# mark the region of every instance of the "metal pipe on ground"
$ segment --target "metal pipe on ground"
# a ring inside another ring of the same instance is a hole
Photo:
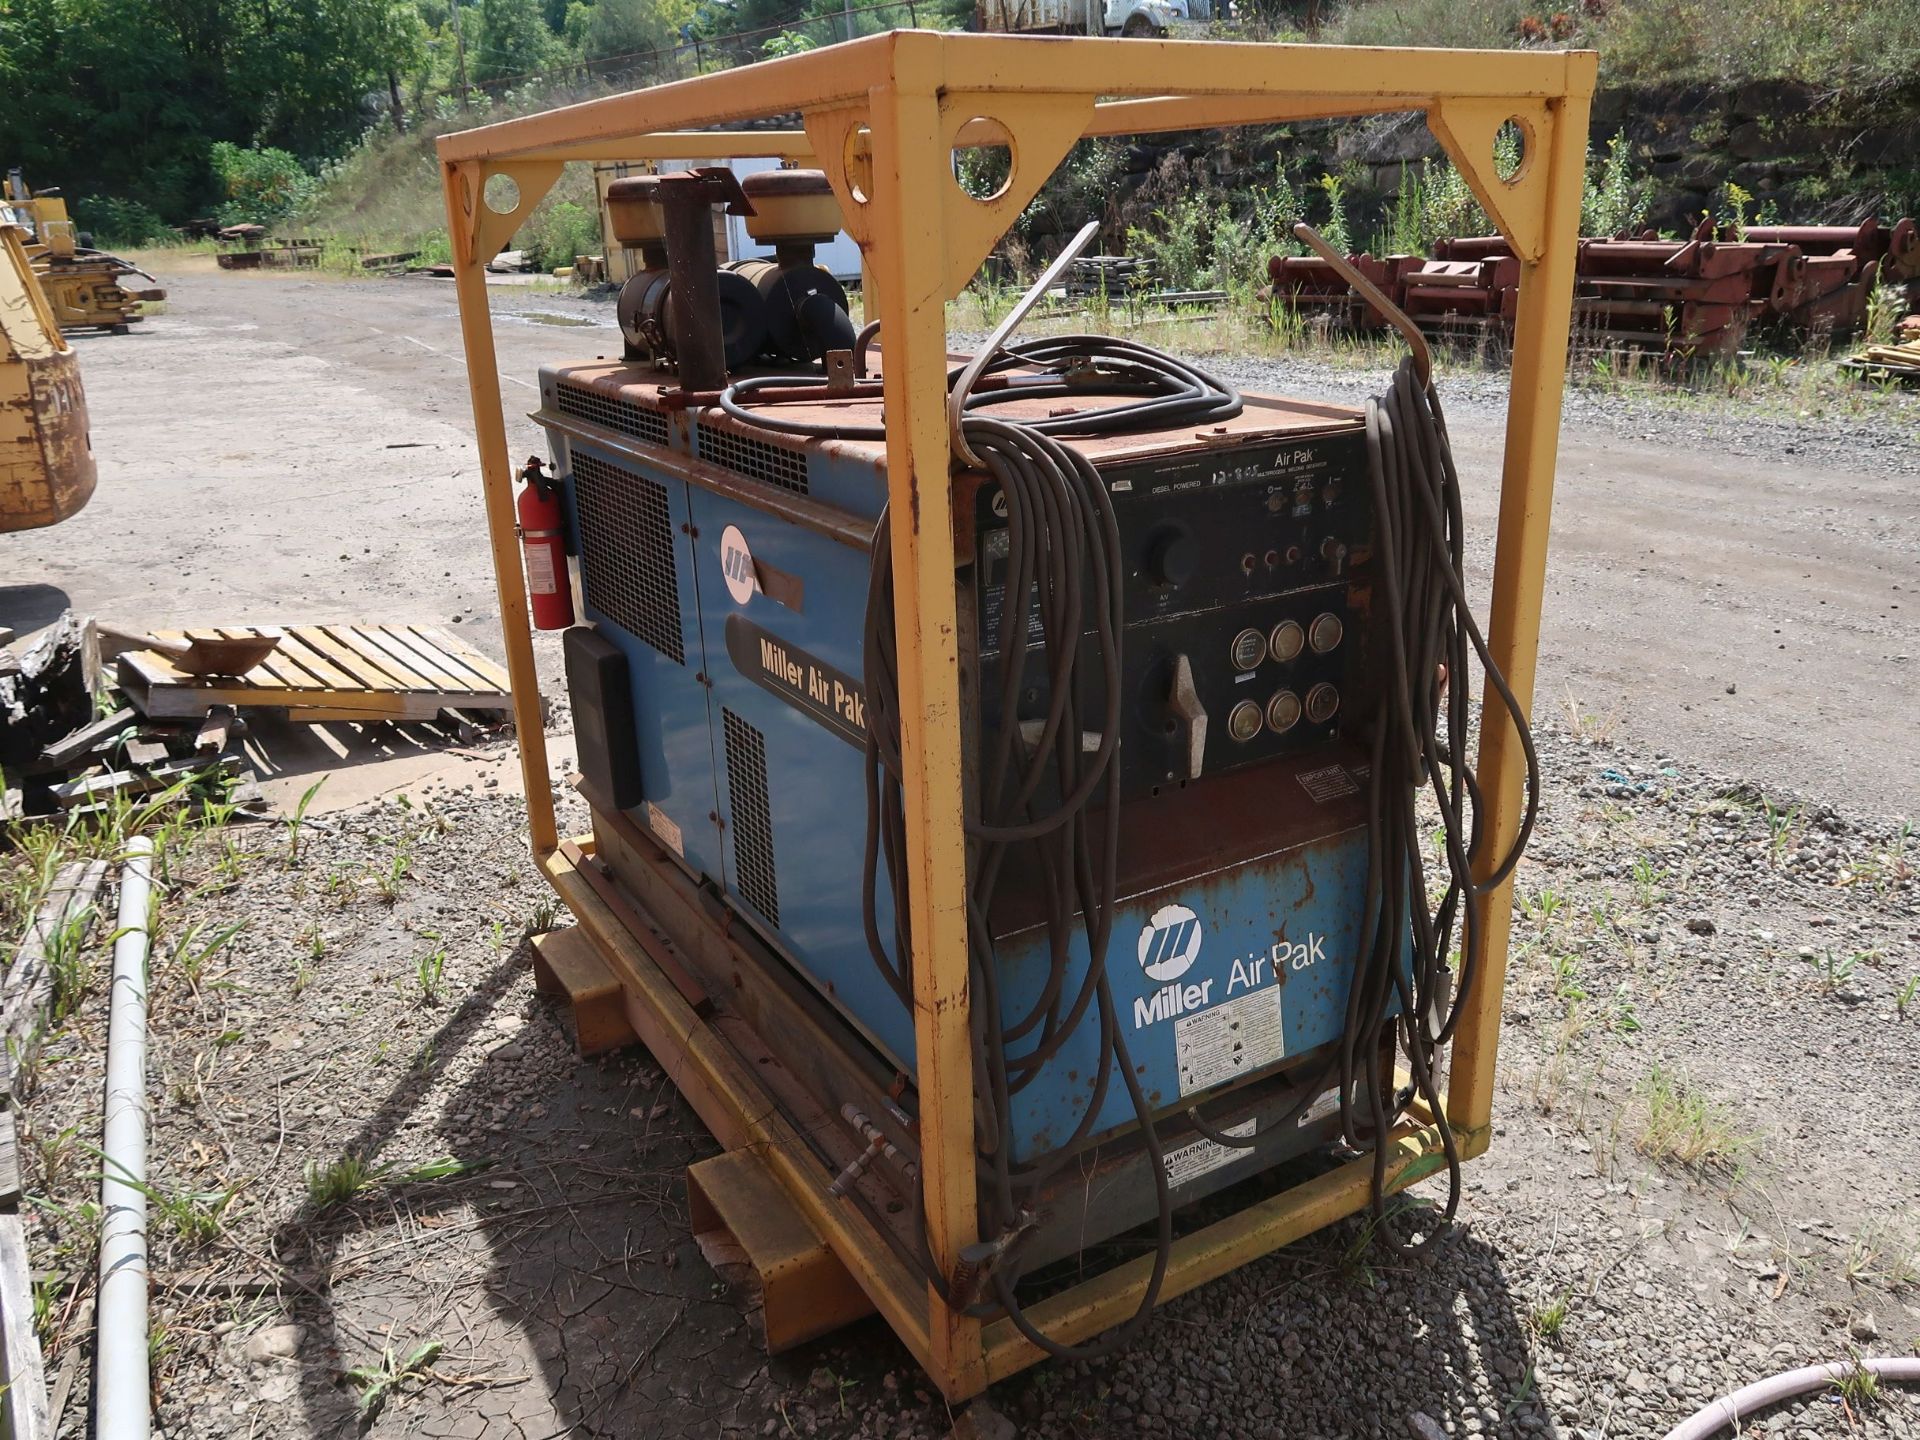
[[[94,1378],[96,1434],[116,1440],[143,1440],[150,1432],[150,1393],[146,1211],[147,1129],[146,1084],[147,1016],[147,972],[153,843],[138,835],[128,842],[121,881],[111,987],[104,1120],[101,1225]]]

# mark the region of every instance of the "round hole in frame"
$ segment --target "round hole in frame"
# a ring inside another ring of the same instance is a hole
[[[869,199],[862,182],[871,176],[872,137],[869,127],[859,126],[848,130],[843,146],[842,164],[849,193],[856,203],[867,204]]]
[[[1513,116],[1504,122],[1496,133],[1492,148],[1493,167],[1496,177],[1508,185],[1516,185],[1529,168],[1532,160],[1533,132],[1530,123],[1519,116]]]
[[[1015,164],[1011,134],[1002,123],[989,117],[975,116],[966,121],[955,135],[956,142],[970,130],[974,131],[965,144],[956,143],[952,153],[952,172],[959,188],[971,198],[982,203],[989,203],[1007,192],[1012,182]]]
[[[506,174],[496,173],[487,177],[483,190],[484,202],[489,210],[498,215],[511,215],[520,205],[520,189],[514,178]]]

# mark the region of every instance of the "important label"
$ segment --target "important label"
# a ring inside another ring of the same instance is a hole
[[[656,806],[650,803],[646,807],[649,829],[678,856],[685,857],[684,841],[681,827]]]
[[[1174,1027],[1181,1096],[1196,1093],[1261,1069],[1283,1057],[1282,987],[1273,985],[1177,1020]]]
[[[1229,1147],[1203,1137],[1165,1151],[1163,1157],[1170,1187],[1177,1188],[1250,1154],[1248,1149]],[[1256,1120],[1249,1119],[1220,1132],[1235,1139],[1250,1139],[1255,1134]]]
[[[1297,780],[1315,802],[1321,804],[1357,793],[1359,787],[1352,776],[1338,763],[1298,774]]]

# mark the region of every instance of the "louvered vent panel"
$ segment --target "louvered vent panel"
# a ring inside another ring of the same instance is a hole
[[[555,406],[561,412],[645,442],[663,445],[667,444],[668,428],[665,416],[661,412],[643,407],[626,398],[610,395],[574,381],[562,379],[556,383]]]
[[[683,629],[678,594],[674,536],[665,486],[629,469],[577,451],[571,457],[580,530],[582,576],[587,603],[676,662],[684,664]]]
[[[779,908],[767,779],[765,741],[761,732],[732,711],[723,706],[724,751],[730,802],[730,822],[735,883],[740,895],[768,921],[778,926]]]
[[[698,432],[699,456],[710,463],[795,493],[806,494],[809,490],[807,458],[804,453],[709,425],[700,425]]]

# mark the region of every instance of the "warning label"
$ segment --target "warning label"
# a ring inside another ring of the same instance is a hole
[[[1330,1088],[1317,1095],[1301,1114],[1297,1122],[1297,1126],[1304,1127],[1334,1112],[1339,1109],[1340,1094],[1338,1088]]]
[[[1284,1056],[1281,986],[1273,985],[1177,1020],[1174,1027],[1181,1096],[1196,1093],[1258,1070]]]
[[[1165,1151],[1163,1157],[1170,1187],[1177,1188],[1249,1154],[1249,1150],[1222,1145],[1203,1137]],[[1247,1139],[1255,1134],[1256,1120],[1250,1119],[1219,1132],[1236,1139]]]
[[[1357,793],[1359,787],[1343,766],[1334,764],[1296,775],[1297,780],[1315,802],[1321,804]]]
[[[681,857],[685,857],[684,841],[680,826],[650,802],[646,808],[649,827],[658,838]]]

